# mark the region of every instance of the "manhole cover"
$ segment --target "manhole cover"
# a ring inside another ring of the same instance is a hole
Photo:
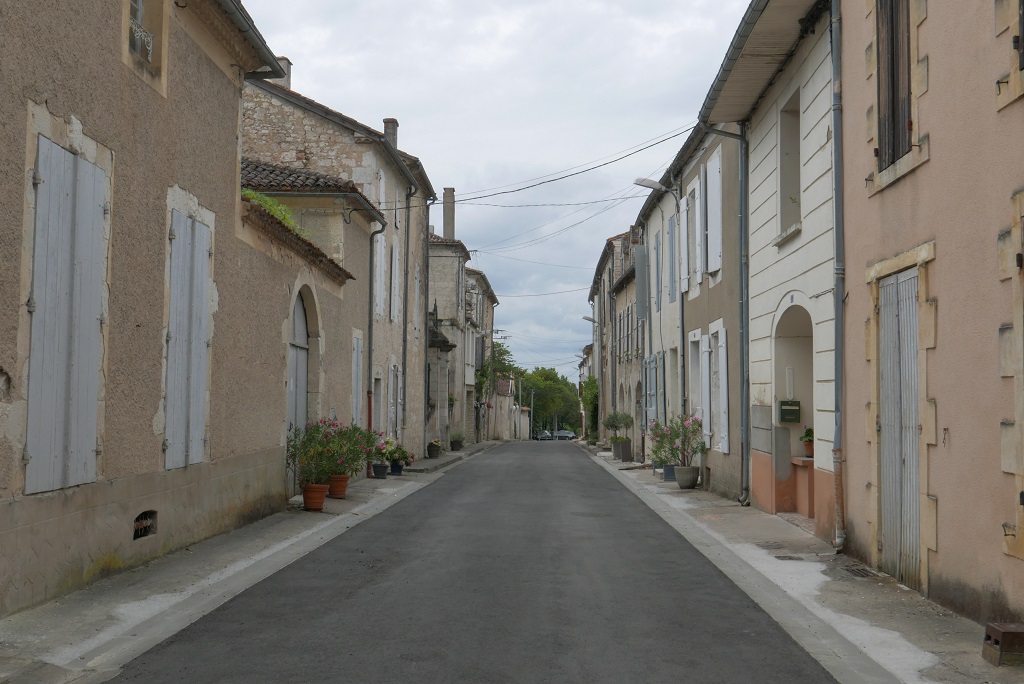
[[[850,574],[857,577],[876,577],[878,574],[866,567],[848,567],[844,569]]]
[[[804,560],[800,557],[791,555],[777,555],[773,557],[778,560],[795,561],[799,561]]]

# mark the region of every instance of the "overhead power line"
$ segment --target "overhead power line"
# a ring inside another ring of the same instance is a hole
[[[522,294],[496,294],[495,296],[499,298],[533,297],[554,295],[575,292],[586,291],[590,289],[589,287],[580,288],[562,291],[542,293]]]

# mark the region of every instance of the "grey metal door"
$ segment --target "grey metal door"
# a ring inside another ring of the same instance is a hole
[[[880,379],[881,505],[881,569],[909,587],[920,588],[920,504],[918,439],[919,435],[917,355],[918,337],[917,292],[918,276],[916,268],[883,279],[880,284]]]

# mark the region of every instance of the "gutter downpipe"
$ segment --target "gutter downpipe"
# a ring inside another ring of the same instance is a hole
[[[424,301],[422,322],[424,334],[423,354],[424,358],[424,417],[422,433],[423,435],[424,455],[427,447],[429,430],[427,422],[427,411],[426,406],[429,401],[430,372],[429,357],[430,342],[429,314],[429,299],[430,295],[429,278],[429,270],[430,210],[436,201],[436,196],[428,199],[426,204],[427,210],[424,216],[423,273],[421,278],[422,296]],[[435,411],[439,410],[435,406]]]
[[[410,243],[413,233],[410,228],[411,214],[411,200],[418,190],[415,186],[409,186],[405,196],[405,224],[406,230],[404,266],[405,270],[403,281],[403,297],[402,316],[403,320],[402,367],[401,397],[402,405],[401,426],[403,435],[406,422],[407,407],[406,400],[407,395],[406,388],[407,367],[408,359],[408,333],[409,275],[410,270],[409,265]]]
[[[703,120],[697,124],[708,133],[739,141],[739,205],[738,209],[740,266],[740,367],[742,377],[740,402],[741,428],[741,494],[737,501],[743,506],[750,506],[750,436],[749,416],[750,402],[749,379],[749,269],[748,257],[749,189],[749,161],[746,120],[739,122],[740,131],[738,134],[716,129]]]
[[[833,195],[835,255],[834,270],[835,276],[834,299],[835,328],[834,381],[835,424],[832,450],[835,512],[834,546],[837,553],[843,551],[846,541],[845,512],[843,473],[842,428],[843,377],[845,350],[844,343],[845,259],[843,144],[842,111],[841,62],[842,55],[840,0],[832,0],[830,23],[833,91],[832,96],[833,152]]]
[[[379,229],[370,233],[369,283],[367,339],[367,373],[366,377],[367,387],[367,428],[373,431],[373,393],[372,388],[374,320],[375,314],[375,246],[375,239],[385,231],[387,224],[385,220]]]

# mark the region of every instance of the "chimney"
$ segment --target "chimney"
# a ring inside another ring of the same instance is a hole
[[[455,189],[447,186],[443,191],[443,238],[451,240],[455,239]]]
[[[386,118],[383,120],[384,126],[384,134],[387,141],[396,149],[398,148],[397,141],[397,131],[399,124],[396,118]]]
[[[277,56],[276,58],[280,66],[285,72],[285,77],[274,79],[266,79],[269,81],[285,88],[291,90],[291,81],[292,63],[290,59],[285,56]]]

